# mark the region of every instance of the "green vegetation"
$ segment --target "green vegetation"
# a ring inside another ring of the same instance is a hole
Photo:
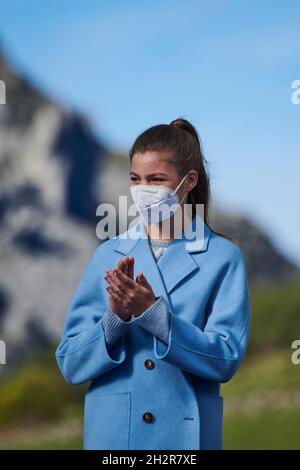
[[[249,416],[244,416],[236,415],[224,418],[224,449],[232,449],[236,450],[243,449],[300,449],[299,435],[300,409],[296,410],[285,410],[266,412]],[[81,436],[74,438],[62,438],[55,440],[45,438],[41,439],[39,435],[34,442],[23,440],[18,442],[17,438],[13,443],[1,443],[0,449],[39,450],[55,449],[60,450],[73,450],[82,449],[82,440]]]
[[[231,449],[235,450],[246,449],[272,450],[287,449],[300,449],[299,429],[300,417],[300,408],[296,409],[295,408],[286,409],[264,412],[250,416],[239,415],[235,415],[225,418],[224,423],[224,449]]]
[[[296,277],[294,280],[278,285],[266,286],[262,285],[258,288],[250,295],[251,301],[252,318],[251,333],[251,340],[249,344],[248,356],[262,352],[270,352],[280,349],[290,349],[293,339],[300,339],[300,323],[299,319],[300,311],[300,279]]]
[[[81,415],[82,401],[87,385],[75,386],[71,386],[66,383],[59,370],[56,362],[53,349],[49,352],[45,352],[34,362],[23,365],[17,373],[13,373],[1,383],[0,406],[0,424],[1,428],[24,423],[33,424],[48,421],[52,422],[64,418]]]
[[[19,443],[17,439],[12,443],[5,443],[0,445],[0,450],[82,450],[82,439],[80,435],[79,437],[75,438],[61,438],[56,440],[42,439],[38,438],[33,442],[31,441],[27,442],[23,440]]]
[[[290,393],[295,392],[300,389],[300,365],[294,365],[291,361],[291,355],[293,351],[288,344],[286,350],[275,351],[262,354],[249,355],[231,381],[222,385],[222,395],[226,398],[243,398],[250,394],[259,394],[265,392],[279,393],[286,392]]]

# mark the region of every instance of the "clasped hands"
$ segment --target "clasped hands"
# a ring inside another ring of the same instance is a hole
[[[109,295],[109,308],[124,321],[125,321],[132,315],[136,317],[140,315],[153,304],[157,300],[151,286],[141,271],[134,282],[134,258],[130,256],[126,256],[126,257],[118,261],[116,268],[107,269],[104,278],[109,284],[105,287]]]

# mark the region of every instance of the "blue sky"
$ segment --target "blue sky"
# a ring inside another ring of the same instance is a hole
[[[37,0],[0,0],[0,38],[12,64],[28,76],[51,97],[68,107],[82,111],[88,116],[95,131],[111,148],[127,152],[137,135],[148,127],[160,123],[167,123],[179,116],[183,116],[195,125],[202,139],[205,155],[208,160],[213,192],[213,203],[218,206],[241,212],[249,216],[269,233],[278,249],[293,260],[300,263],[299,172],[300,106],[291,102],[292,82],[300,78],[300,2],[295,0],[233,1],[156,0],[152,1],[50,0],[42,2]]]

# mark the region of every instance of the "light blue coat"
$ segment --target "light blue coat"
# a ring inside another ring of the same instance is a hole
[[[70,304],[56,356],[60,370],[68,383],[75,384],[91,381],[84,403],[84,448],[98,450],[130,449],[165,450],[222,449],[223,396],[219,394],[221,383],[228,382],[238,369],[244,357],[249,340],[250,314],[248,284],[244,260],[240,250],[236,245],[213,232],[204,223],[204,236],[199,240],[177,239],[156,262],[151,251],[143,224],[139,223],[126,232],[103,243],[97,248],[87,266]],[[157,300],[143,315],[125,323],[108,308],[107,284],[103,277],[107,268],[113,267],[126,255],[133,256],[135,261],[135,277],[141,270],[151,285]],[[137,238],[131,237],[132,230],[139,233]]]

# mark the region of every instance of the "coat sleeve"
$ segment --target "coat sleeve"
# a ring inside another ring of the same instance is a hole
[[[126,355],[123,335],[131,323],[123,321],[108,308],[107,301],[108,296],[103,286],[103,277],[101,268],[101,246],[96,249],[86,268],[70,303],[62,331],[61,340],[56,350],[55,354],[58,365],[66,381],[71,384],[80,384],[94,379],[124,362]]]
[[[207,380],[218,382],[228,382],[232,377],[239,367],[245,354],[249,339],[250,319],[250,310],[248,284],[244,260],[239,248],[235,247],[233,255],[224,265],[213,287],[207,303],[207,320],[203,329],[170,311],[170,329],[167,345],[154,335],[154,353],[155,357],[179,367],[183,370]],[[168,309],[167,300],[163,297],[165,313]]]
[[[103,324],[105,339],[109,349],[110,349],[113,344],[127,331],[127,326],[135,321],[133,317],[127,320],[123,320],[107,306],[105,314],[103,317]]]
[[[151,334],[155,336],[168,345],[168,340],[170,329],[170,314],[166,305],[165,299],[161,296],[159,296],[154,304],[153,304],[140,315],[134,318],[134,322],[146,330]]]

